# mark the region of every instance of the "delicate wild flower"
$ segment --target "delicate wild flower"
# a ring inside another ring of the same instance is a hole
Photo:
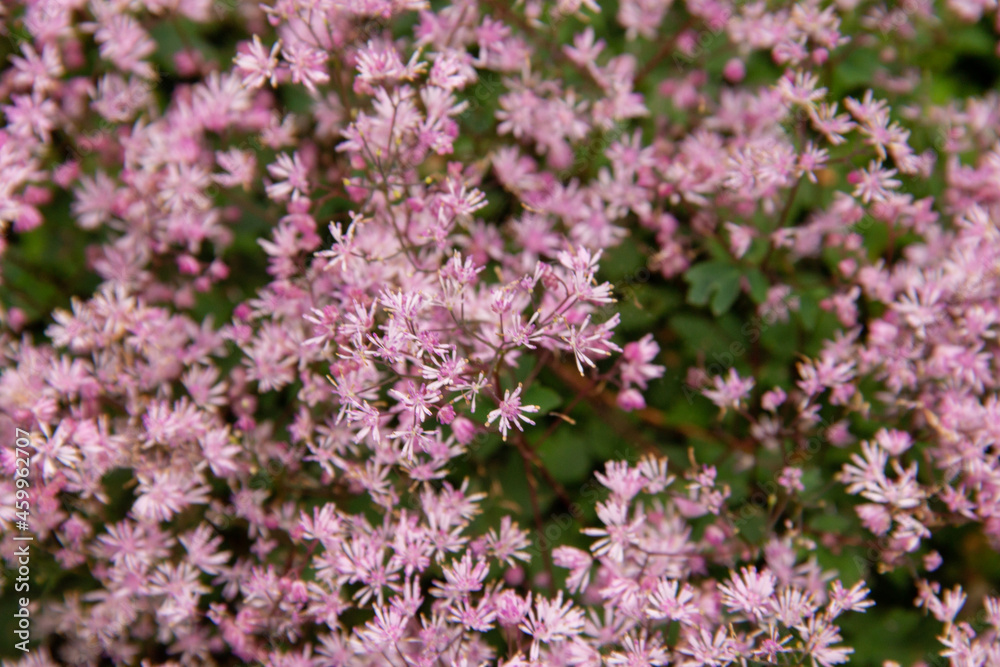
[[[927,613],[943,659],[955,665],[999,665],[1000,601],[981,586],[990,551],[1000,549],[1000,381],[999,96],[976,81],[941,85],[957,54],[975,51],[998,29],[995,1],[790,3],[620,0],[611,15],[600,1],[374,0],[249,3],[16,0],[0,4],[9,54],[0,84],[0,428],[13,446],[0,449],[0,538],[30,533],[43,588],[32,585],[32,652],[3,666],[70,664],[457,665],[471,667],[734,665],[752,661],[832,667],[853,658],[856,628],[843,615],[867,612],[886,573],[917,589],[910,611],[886,598],[884,616]],[[46,575],[50,555],[67,576]],[[884,653],[905,648],[887,636]]]
[[[521,421],[532,425],[536,424],[524,414],[538,412],[540,406],[534,405],[522,405],[521,400],[522,384],[513,391],[505,390],[504,397],[499,403],[499,407],[488,414],[486,423],[487,427],[499,419],[499,429],[503,439],[505,440],[512,425],[520,431],[524,431],[520,423]]]

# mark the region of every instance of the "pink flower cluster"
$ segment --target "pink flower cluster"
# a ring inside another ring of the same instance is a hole
[[[841,623],[875,604],[864,579],[820,564],[818,555],[861,546],[879,572],[908,571],[921,609],[939,623],[939,657],[959,666],[1000,665],[1000,595],[978,591],[983,623],[961,616],[971,591],[932,580],[942,558],[928,543],[942,527],[970,528],[1000,551],[1000,97],[991,92],[935,106],[906,58],[938,25],[1000,25],[995,2],[903,3],[801,0],[786,7],[731,0],[619,0],[612,12],[593,0],[454,0],[275,0],[263,3],[219,0],[15,0],[0,7],[8,60],[0,75],[0,250],[6,287],[34,239],[86,238],[85,262],[98,287],[41,313],[11,290],[0,304],[0,432],[32,432],[33,534],[55,593],[32,598],[37,650],[5,665],[202,665],[258,662],[272,667],[489,665],[501,666],[838,665],[851,659]],[[671,371],[722,412],[713,429],[677,427],[696,441],[716,438],[729,452],[710,464],[695,447],[679,484],[660,455],[618,456],[595,474],[601,491],[554,548],[543,547],[542,489],[575,506],[538,451],[557,428],[574,434],[573,406],[586,399],[630,426],[661,428],[666,420],[653,404],[677,355],[667,314],[663,331],[624,336],[620,287],[605,277],[608,258],[625,242],[640,250],[658,288],[691,283],[687,303],[730,318],[735,304],[751,314],[725,364],[697,363]],[[759,372],[760,337],[796,317],[829,333],[784,376]],[[513,509],[476,454],[493,446],[520,458],[533,506]],[[774,475],[763,538],[747,538],[742,511],[749,503],[726,475],[750,470]],[[0,449],[0,553],[13,564],[14,455]],[[817,490],[837,487],[857,521],[851,529],[815,528],[804,518],[827,512]],[[838,95],[853,47],[878,52],[878,67],[857,91]],[[566,407],[555,413],[541,376],[562,379]],[[231,304],[233,317],[205,315],[206,304]],[[535,519],[535,535],[517,521],[518,510]],[[259,274],[246,270],[246,255],[262,257]]]

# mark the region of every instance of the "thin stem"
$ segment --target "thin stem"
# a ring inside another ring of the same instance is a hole
[[[544,535],[544,525],[537,493],[537,483],[528,457],[523,447],[519,447],[528,484],[530,499],[534,516],[536,529],[539,536]],[[555,596],[555,579],[551,548],[547,540],[543,540],[542,553],[544,566],[549,579],[549,591],[551,596]]]
[[[779,219],[778,228],[780,229],[784,227],[787,221],[796,198],[799,189],[804,178],[800,176],[791,189],[788,197],[782,211]]]
[[[675,49],[676,43],[680,36],[693,24],[694,20],[690,18],[678,29],[678,32],[665,42],[657,52],[643,67],[635,76],[633,86],[638,89],[642,81]]]

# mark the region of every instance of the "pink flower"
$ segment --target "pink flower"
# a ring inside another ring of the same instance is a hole
[[[301,83],[311,92],[316,92],[316,86],[328,82],[330,77],[326,70],[327,56],[324,52],[299,42],[295,42],[282,46],[281,52],[288,65],[288,69],[293,83]]]
[[[542,597],[536,598],[534,607],[528,611],[527,618],[518,626],[522,631],[533,638],[530,651],[530,656],[533,661],[538,660],[541,644],[550,644],[563,641],[577,634],[582,630],[584,623],[583,612],[572,607],[572,601],[563,602],[563,594],[560,590],[553,601]]]
[[[500,403],[498,408],[490,412],[487,416],[486,426],[490,425],[499,418],[499,429],[503,440],[506,440],[508,432],[512,425],[522,432],[521,421],[532,425],[536,423],[525,416],[525,413],[534,413],[539,411],[539,405],[522,405],[520,396],[523,388],[520,383],[513,393],[506,389],[503,399]]]
[[[738,646],[729,638],[727,628],[719,627],[714,634],[704,626],[696,629],[693,628],[684,634],[684,644],[679,650],[679,652],[692,658],[682,664],[693,667],[704,665],[711,667],[723,667],[735,661],[739,656]]]
[[[676,580],[664,580],[659,582],[656,590],[650,598],[650,606],[645,612],[651,619],[676,621],[684,625],[695,625],[700,615],[700,611],[694,590],[689,584],[680,582]]]
[[[729,583],[720,586],[719,590],[722,594],[722,600],[726,607],[733,611],[738,611],[759,619],[770,612],[773,604],[772,600],[775,590],[776,579],[770,571],[766,570],[758,573],[756,567],[744,567],[740,572],[740,576],[731,575]]]
[[[272,177],[279,180],[266,188],[268,196],[277,201],[285,201],[290,198],[297,199],[300,195],[309,195],[310,187],[308,175],[309,170],[303,163],[298,152],[290,156],[283,152],[277,156],[276,162],[268,166],[268,171]]]
[[[268,52],[260,41],[260,36],[255,34],[251,43],[246,46],[246,50],[238,53],[234,60],[237,69],[243,75],[242,84],[249,88],[259,88],[269,81],[272,86],[277,86],[278,70],[278,54],[281,49],[281,40],[276,41]]]
[[[744,379],[739,376],[735,368],[730,368],[727,379],[717,376],[712,379],[714,389],[701,390],[703,394],[724,411],[728,408],[739,409],[743,401],[755,385],[755,380],[751,378]]]
[[[623,384],[627,387],[634,384],[643,389],[647,388],[649,380],[656,379],[662,377],[665,371],[664,367],[650,362],[656,359],[660,351],[659,345],[655,342],[651,334],[647,334],[638,341],[631,342],[625,345],[622,355],[623,359],[620,373]]]
[[[761,400],[761,404],[764,409],[771,412],[776,412],[778,408],[783,404],[787,397],[787,395],[781,387],[777,387],[764,393]]]
[[[494,605],[496,609],[497,619],[501,625],[510,627],[518,625],[525,619],[531,606],[531,594],[529,593],[526,598],[520,596],[515,592],[511,590],[505,590],[498,595],[494,601]]]
[[[730,248],[733,255],[737,259],[742,258],[750,247],[752,240],[756,234],[752,228],[745,226],[738,225],[728,222],[724,226],[730,235]]]
[[[788,466],[784,468],[777,480],[780,485],[785,488],[787,492],[792,493],[804,490],[804,486],[801,481],[802,475],[802,469]]]

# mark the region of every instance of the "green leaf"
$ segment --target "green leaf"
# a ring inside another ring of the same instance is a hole
[[[689,284],[688,301],[691,305],[702,306],[707,304],[712,288],[712,281],[711,276],[712,268],[711,263],[704,263],[691,268],[685,275],[685,279]]]
[[[657,322],[662,320],[666,312],[679,306],[683,299],[679,291],[660,286],[651,286],[638,283],[634,285],[626,285],[619,296],[619,301],[616,305],[621,319],[619,330],[623,332],[636,331],[646,332],[655,327]]]
[[[625,284],[631,284],[636,282],[635,276],[641,270],[646,271],[646,257],[638,247],[634,239],[626,238],[620,245],[603,253],[601,261],[601,276],[614,283],[617,291]]]
[[[995,39],[988,29],[979,23],[959,28],[953,37],[954,43],[960,48],[956,49],[961,53],[973,54],[992,58],[996,47]]]
[[[808,331],[812,331],[815,327],[819,312],[818,302],[812,297],[807,295],[801,295],[800,302],[799,315],[804,328]]]
[[[865,85],[872,80],[876,68],[878,64],[878,59],[870,49],[857,49],[851,51],[847,57],[834,69],[834,83],[843,90]]]
[[[546,468],[557,481],[566,484],[578,483],[583,481],[589,476],[592,466],[589,449],[578,433],[567,430],[558,430],[538,448],[538,454]]]
[[[733,272],[722,277],[716,282],[715,294],[711,302],[711,310],[714,315],[720,316],[728,311],[736,300],[740,292],[740,274]]]
[[[539,405],[538,415],[542,415],[546,414],[561,404],[561,399],[560,394],[553,390],[536,383],[530,386],[522,395],[522,405]]]
[[[750,286],[750,295],[754,302],[759,304],[765,302],[769,285],[767,279],[759,269],[754,268],[749,270],[744,274],[748,281]]]
[[[839,514],[829,513],[812,517],[809,522],[812,529],[817,531],[838,533],[850,531],[854,523],[851,517]]]
[[[670,323],[672,328],[681,338],[689,349],[694,352],[709,350],[719,350],[729,345],[730,339],[721,329],[717,322],[705,316],[685,314],[679,314],[671,317]]]
[[[711,299],[711,309],[714,315],[719,316],[728,311],[738,297],[740,289],[740,273],[739,269],[725,262],[717,261],[710,261],[696,265],[686,272],[685,279],[689,284],[688,303],[698,306],[707,305]]]

